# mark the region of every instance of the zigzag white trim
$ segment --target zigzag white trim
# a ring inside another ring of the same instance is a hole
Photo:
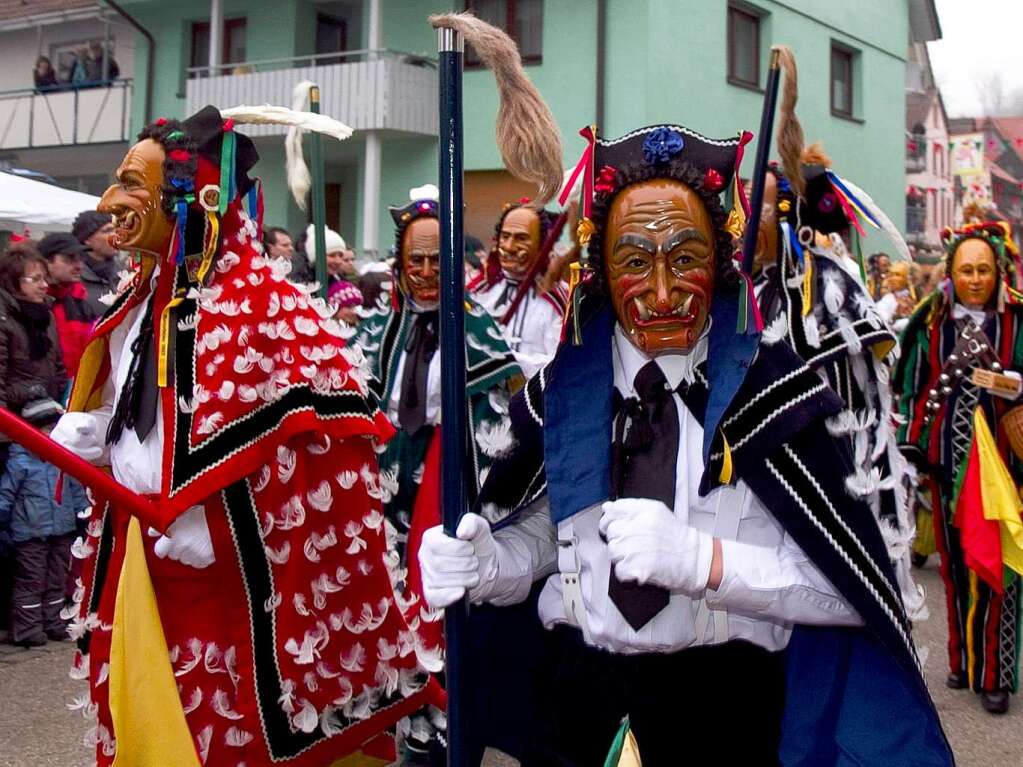
[[[775,381],[759,392],[723,424],[727,426],[732,424],[760,400],[776,388],[804,372],[809,372],[809,368],[804,365]]]
[[[527,381],[527,387],[523,393],[523,398],[530,414],[538,425],[544,427],[544,421],[533,407],[529,395]],[[545,366],[538,371],[538,379],[540,386],[541,393],[545,392],[546,384],[545,378],[546,368]]]
[[[866,559],[871,562],[873,568],[878,577],[886,584],[891,595],[897,603],[900,597],[857,538],[842,519],[819,483],[811,474],[789,445],[784,445],[785,451],[812,485],[832,516],[852,539],[856,542],[857,546]]]
[[[823,382],[804,392],[800,395],[787,403],[768,418],[763,421],[756,427],[731,446],[732,452],[739,449],[780,415],[805,400],[827,388]]]
[[[889,618],[903,640],[910,654],[919,669],[919,661],[911,641],[897,617],[857,565],[852,560],[850,555],[845,551],[817,517],[769,459],[765,462],[769,469],[778,481],[782,485],[803,511],[806,516],[825,537],[861,581]],[[785,449],[792,456],[791,450],[786,444]],[[800,468],[806,470],[800,463]]]

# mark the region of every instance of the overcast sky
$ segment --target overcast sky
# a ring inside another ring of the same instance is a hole
[[[1020,105],[1019,114],[1023,114],[1023,51],[1019,42],[1023,37],[1023,0],[936,0],[943,39],[928,44],[933,70],[949,116],[977,116],[984,110],[979,91],[990,84],[992,76],[1000,76],[1006,96],[1017,95]]]

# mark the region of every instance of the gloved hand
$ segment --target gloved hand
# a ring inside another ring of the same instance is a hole
[[[638,498],[624,498],[616,501],[604,503],[599,529],[608,541],[608,551],[617,576],[621,580],[655,585],[695,596],[706,590],[713,559],[713,537],[679,521],[663,502]]]
[[[52,430],[49,437],[84,460],[102,466],[107,460],[108,449],[105,443],[105,428],[101,429],[100,419],[90,413],[80,412],[71,412],[63,415]]]
[[[197,569],[203,569],[215,563],[215,557],[203,506],[194,506],[177,518],[167,529],[167,534],[160,537],[154,545],[154,553],[161,558],[167,558]]]
[[[429,605],[435,609],[446,607],[464,597],[468,589],[470,599],[481,598],[487,586],[496,579],[498,572],[497,547],[488,521],[477,514],[467,513],[461,519],[454,538],[446,535],[439,525],[426,531],[423,537],[419,555],[424,596]]]

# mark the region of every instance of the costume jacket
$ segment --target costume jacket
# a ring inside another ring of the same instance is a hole
[[[471,430],[467,437],[465,463],[470,502],[474,501],[491,461],[507,449],[510,442],[507,410],[513,378],[521,380],[520,370],[493,319],[477,304],[467,300],[465,315],[467,424]],[[414,513],[421,495],[426,519],[415,519],[418,534],[439,521],[435,498],[439,484],[439,432],[429,423],[411,435],[396,424],[399,430],[380,457],[385,509],[403,544],[411,531]],[[353,342],[365,356],[370,375],[369,388],[385,408],[401,385],[398,374],[414,317],[410,302],[397,290],[389,307],[375,309],[361,324]],[[407,562],[416,570],[418,558],[409,553]],[[431,363],[439,364],[439,349]],[[439,388],[431,398],[439,401]],[[414,584],[418,579],[414,571],[411,575]],[[429,492],[419,492],[424,487],[430,488]]]
[[[736,302],[727,299],[714,301],[707,359],[696,375],[703,386],[704,410],[694,414],[704,426],[704,493],[720,481],[725,460],[732,460],[732,477],[745,481],[769,512],[864,620],[865,629],[795,627],[786,651],[787,687],[780,760],[785,765],[857,764],[862,765],[950,765],[953,759],[921,676],[907,618],[876,519],[866,504],[847,493],[843,479],[852,469],[847,443],[830,436],[825,422],[844,409],[840,398],[783,343],[762,343],[757,335],[736,335]],[[517,513],[545,494],[554,524],[611,497],[613,384],[611,340],[615,320],[609,306],[597,297],[582,302],[582,345],[563,344],[555,357],[510,403],[514,449],[493,464],[476,508],[498,526],[514,524]]]
[[[899,409],[904,421],[898,437],[923,472],[936,502],[934,524],[948,600],[950,666],[953,671],[968,672],[974,691],[1004,690],[1015,691],[1018,687],[1018,661],[1020,577],[997,561],[996,580],[1001,581],[1001,594],[985,585],[970,564],[970,550],[964,562],[963,520],[957,515],[957,496],[964,479],[975,437],[974,416],[979,412],[995,439],[998,455],[1017,489],[1023,482],[1023,464],[1010,448],[1001,419],[1006,412],[1020,403],[995,396],[972,383],[968,376],[952,375],[935,411],[928,408],[930,391],[943,392],[942,374],[949,372],[948,362],[967,322],[966,316],[957,317],[949,283],[926,298],[911,317],[902,337],[903,353],[895,372],[894,384],[899,395]],[[1023,307],[1009,303],[1002,311],[988,313],[980,326],[1004,369],[1023,372]]]
[[[184,716],[198,762],[207,765],[325,765],[357,749],[364,740],[424,702],[425,668],[439,669],[439,650],[424,645],[417,634],[419,605],[407,605],[396,587],[396,562],[388,547],[375,452],[393,433],[366,382],[360,350],[345,345],[344,332],[325,307],[287,279],[291,264],[265,256],[259,240],[262,199],[256,186],[245,198],[235,199],[221,219],[218,255],[204,285],[195,282],[199,257],[189,255],[178,268],[167,258],[152,290],[149,269],[138,271],[100,322],[84,355],[70,409],[102,413],[116,395],[117,367],[130,318],[153,302],[153,340],[160,352],[161,489],[153,501],[159,517],[144,524],[98,497],[74,553],[86,559],[73,629],[81,647],[74,674],[90,679],[92,699],[81,701],[85,712],[99,717],[93,730],[99,765],[108,765],[123,746],[157,736]],[[156,555],[146,525],[165,527],[198,504],[203,507],[216,562],[202,570]],[[139,637],[140,616],[130,614],[132,593],[149,582],[156,604],[173,701],[161,696],[155,678],[164,668],[160,649],[148,653]]]
[[[783,338],[842,401],[843,409],[828,420],[828,430],[835,435],[846,435],[852,448],[854,469],[845,477],[846,489],[866,502],[877,517],[891,555],[906,609],[913,620],[926,618],[923,591],[912,582],[908,550],[915,531],[909,514],[910,474],[898,447],[891,416],[894,408],[889,372],[898,354],[897,339],[860,282],[842,262],[845,257],[835,249],[807,248],[792,244],[789,225],[781,225],[781,237],[786,243],[779,265],[771,269],[770,281],[760,292],[766,339]],[[802,252],[802,264],[795,263],[792,252]]]
[[[496,276],[491,277],[486,271],[467,286],[471,294],[495,319],[526,377],[531,377],[553,357],[560,339],[562,320],[565,310],[567,297],[564,290],[559,286],[549,292],[540,289],[540,276],[536,279],[506,324],[501,321],[512,304],[520,283],[508,279],[498,270]]]

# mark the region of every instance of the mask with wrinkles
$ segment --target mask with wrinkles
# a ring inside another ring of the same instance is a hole
[[[436,218],[424,217],[412,221],[405,230],[402,243],[400,284],[404,293],[423,309],[435,309],[439,301],[439,256],[440,234],[439,222]]]
[[[681,182],[665,179],[654,179],[629,186],[614,198],[608,217],[604,241],[605,272],[614,310],[619,322],[634,345],[649,356],[671,353],[688,353],[701,335],[707,322],[715,281],[715,232],[709,213],[697,193]]]
[[[130,148],[116,172],[116,183],[107,189],[97,207],[98,212],[112,215],[114,228],[109,240],[111,247],[117,250],[123,250],[159,258],[167,250],[175,222],[162,209],[163,166],[166,154],[161,144],[151,139],[144,139]]]

